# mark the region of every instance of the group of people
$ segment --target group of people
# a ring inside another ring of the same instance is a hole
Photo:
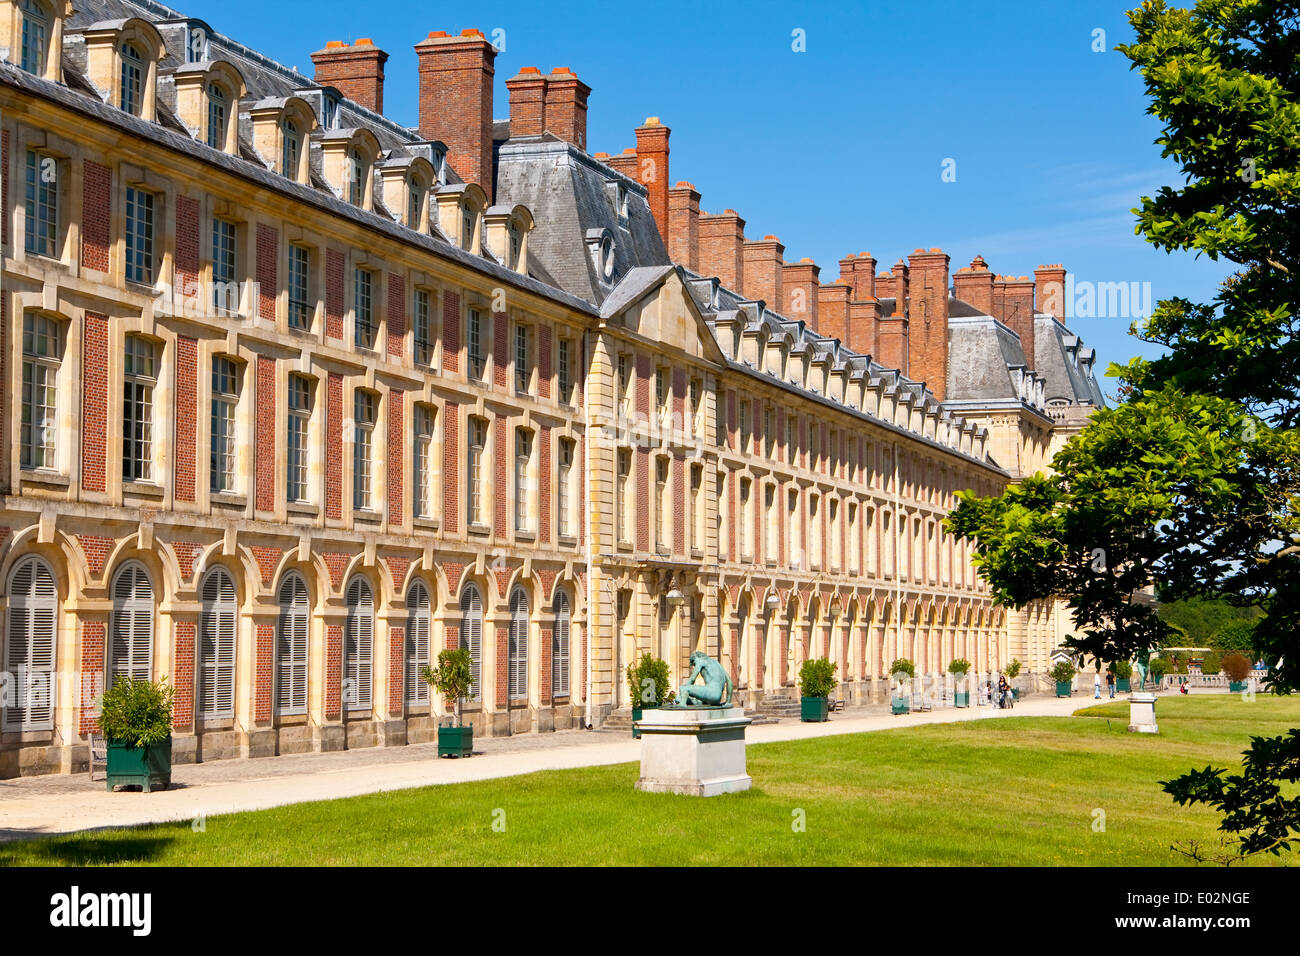
[[[1114,699],[1116,691],[1116,679],[1114,673],[1108,670],[1105,676],[1105,681],[1108,688],[1109,698]],[[1095,699],[1101,699],[1101,684],[1102,680],[1100,672],[1094,674],[1094,683]]]
[[[1004,674],[999,672],[996,687],[991,679],[985,681],[983,689],[984,695],[984,703],[995,704],[1001,709],[1008,709],[1014,706],[1014,695],[1011,683]]]

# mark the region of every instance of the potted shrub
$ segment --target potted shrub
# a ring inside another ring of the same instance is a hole
[[[1070,697],[1072,692],[1072,681],[1076,673],[1075,667],[1069,661],[1060,661],[1050,670],[1049,674],[1056,684],[1056,697]]]
[[[965,658],[953,660],[950,664],[948,670],[954,677],[956,684],[964,687],[966,679],[971,667],[970,662]],[[954,703],[956,707],[961,708],[969,707],[969,688],[960,689],[954,688]]]
[[[671,689],[671,682],[667,662],[645,652],[637,664],[629,664],[626,673],[629,690],[629,698],[632,703],[633,731],[633,739],[639,739],[641,735],[635,723],[642,718],[644,710],[660,707],[666,701]]]
[[[462,700],[471,693],[473,685],[470,652],[466,648],[439,651],[437,668],[433,668],[426,664],[421,671],[421,678],[445,698],[454,701],[455,726],[439,726],[437,737],[439,757],[468,757],[472,755],[473,741],[473,726],[464,724],[462,713]]]
[[[173,688],[164,679],[158,683],[121,676],[101,698],[99,724],[107,746],[106,777],[107,791],[112,792],[116,786],[139,785],[146,793],[155,788],[168,789],[171,777]]]
[[[1013,682],[1020,672],[1022,667],[1021,662],[1013,658],[1007,665],[1004,670],[1004,674],[1009,682]],[[1014,686],[1011,688],[1012,692],[1013,701],[1018,701],[1020,689]]]
[[[837,666],[826,658],[806,659],[801,666],[799,681],[801,696],[801,721],[806,722],[821,722],[828,720],[829,704],[829,695],[837,684],[834,676]]]
[[[1241,692],[1247,689],[1247,679],[1252,669],[1251,661],[1239,654],[1231,654],[1223,658],[1221,665],[1223,673],[1229,678],[1229,692]]]
[[[913,662],[905,658],[901,658],[894,661],[890,666],[890,675],[895,684],[894,691],[891,701],[891,713],[896,714],[910,713],[910,697],[904,688],[904,681],[910,682],[915,676],[915,668]]]
[[[1117,661],[1109,664],[1109,669],[1114,674],[1116,681],[1116,691],[1122,693],[1127,693],[1131,692],[1131,677],[1133,669],[1132,664],[1128,661]]]
[[[1171,672],[1172,666],[1169,660],[1161,657],[1150,659],[1149,668],[1149,673],[1158,687],[1165,675]]]

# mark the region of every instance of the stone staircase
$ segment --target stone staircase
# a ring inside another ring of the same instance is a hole
[[[759,703],[756,714],[765,718],[769,718],[774,722],[781,719],[788,718],[798,719],[801,714],[801,706],[799,700],[779,695],[766,695]]]

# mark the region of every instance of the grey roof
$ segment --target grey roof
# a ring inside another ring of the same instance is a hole
[[[1099,408],[1106,406],[1092,367],[1095,356],[1094,350],[1082,346],[1081,340],[1064,325],[1050,315],[1038,314],[1035,320],[1035,356],[1036,370],[1046,379],[1045,396],[1048,401],[1064,400],[1071,404],[1089,404]]]
[[[670,265],[656,266],[636,267],[628,271],[620,282],[611,292],[602,304],[600,313],[602,318],[609,318],[640,298],[657,285],[674,267]]]
[[[946,396],[948,400],[957,402],[976,400],[1019,400],[1020,393],[1012,373],[1012,367],[1024,368],[1027,364],[1020,340],[1016,333],[994,318],[976,313],[973,317],[950,318],[948,336],[949,357]]]

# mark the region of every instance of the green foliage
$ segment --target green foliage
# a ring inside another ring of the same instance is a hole
[[[1050,669],[1049,674],[1054,681],[1061,683],[1072,681],[1075,676],[1077,671],[1073,664],[1067,661],[1060,661]]]
[[[1230,621],[1223,625],[1211,639],[1210,645],[1223,651],[1240,651],[1252,656],[1257,643],[1256,627],[1257,619],[1251,619]]]
[[[671,689],[671,683],[668,665],[665,661],[645,652],[635,665],[629,664],[626,670],[626,676],[630,697],[634,707],[646,709],[659,707],[666,699]]]
[[[1154,658],[1150,661],[1149,674],[1156,679],[1162,678],[1173,670],[1173,666],[1168,659],[1162,657],[1160,658]]]
[[[892,677],[901,673],[906,675],[910,678],[915,678],[915,667],[912,661],[906,658],[900,658],[893,661],[890,666],[889,671],[890,676]]]
[[[131,748],[158,744],[171,737],[174,688],[164,679],[156,683],[120,675],[101,698],[99,724],[101,731],[106,739],[123,742]]]
[[[1186,599],[1161,603],[1158,613],[1162,620],[1181,631],[1183,638],[1175,643],[1182,646],[1199,647],[1222,646],[1216,643],[1216,635],[1238,622],[1251,622],[1262,614],[1258,607],[1238,607],[1221,598],[1190,597]]]
[[[949,672],[955,675],[963,675],[967,673],[971,670],[971,665],[969,660],[962,658],[951,661],[948,668]]]
[[[1106,668],[1114,674],[1117,680],[1123,680],[1131,678],[1133,670],[1132,664],[1126,660],[1111,662]]]
[[[1239,654],[1228,654],[1222,661],[1222,672],[1233,682],[1240,682],[1245,680],[1253,670],[1251,661]]]
[[[799,682],[801,695],[810,698],[827,698],[838,683],[834,677],[838,666],[825,658],[811,658],[804,661],[800,670]]]
[[[462,700],[470,695],[473,689],[472,670],[472,658],[467,648],[439,651],[437,669],[425,664],[420,671],[421,679],[439,692],[443,697],[454,701],[457,727],[463,724],[461,705]]]
[[[1022,666],[1021,662],[1017,659],[1013,658],[1007,665],[1004,670],[1005,676],[1010,680],[1018,676],[1021,670]]]
[[[1201,673],[1208,675],[1214,675],[1219,673],[1221,668],[1221,662],[1220,655],[1212,651],[1203,656],[1201,666]]]

